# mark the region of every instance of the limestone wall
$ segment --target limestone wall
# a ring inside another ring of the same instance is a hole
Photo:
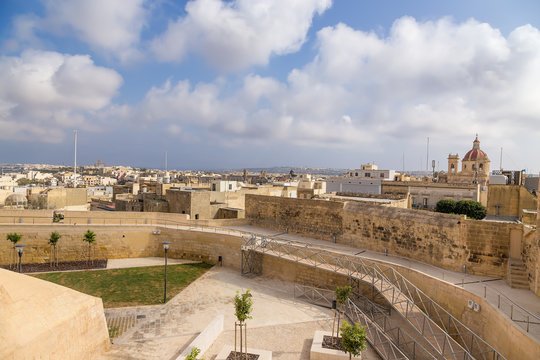
[[[20,243],[26,245],[23,255],[23,263],[38,263],[49,262],[50,250],[48,242],[51,232],[58,231],[62,236],[57,245],[60,262],[67,261],[87,260],[88,246],[83,240],[83,234],[89,229],[96,233],[96,240],[94,248],[96,259],[105,259],[136,257],[146,257],[157,256],[162,244],[157,236],[152,233],[154,227],[148,226],[136,226],[72,225],[53,224],[49,225],[0,225],[0,264],[10,264],[11,243],[6,240],[6,234],[16,232],[22,235]]]
[[[334,236],[343,233],[343,227],[342,210],[345,203],[336,201],[301,199],[275,197],[255,195],[246,195],[245,205],[246,207],[246,218],[252,221],[254,225],[281,231],[287,231],[326,240],[332,240]]]
[[[280,231],[287,231],[334,242],[334,234],[336,234],[336,242],[360,248],[381,251],[388,249],[389,253],[410,257],[451,270],[459,272],[465,264],[468,273],[501,277],[506,277],[509,240],[512,232],[522,232],[522,226],[518,224],[467,220],[462,216],[415,210],[387,207],[351,201],[345,203],[329,201],[282,198],[246,195],[246,218],[251,220],[254,224]]]
[[[537,208],[537,200],[535,196],[528,192],[525,187],[517,185],[488,185],[488,202],[486,210],[488,215],[497,215],[497,206],[498,208],[498,216],[510,216],[521,217],[524,209],[528,210],[531,209],[533,210]]]
[[[103,309],[102,300],[43,280],[9,271],[0,268],[0,359],[94,359],[110,347],[108,332]]]

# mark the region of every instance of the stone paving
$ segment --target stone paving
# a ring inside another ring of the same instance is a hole
[[[224,344],[234,344],[234,309],[232,300],[237,290],[251,289],[253,296],[253,319],[248,321],[249,330],[248,337],[250,347],[265,349],[275,351],[274,359],[286,360],[299,359],[309,359],[309,348],[315,329],[324,330],[331,326],[332,313],[330,310],[295,300],[293,296],[293,284],[264,278],[246,278],[241,276],[238,271],[220,267],[214,267],[164,305],[130,307],[105,310],[107,318],[118,317],[139,317],[138,321],[122,335],[115,339],[111,350],[103,355],[102,359],[175,359],[217,314],[225,314],[225,330],[203,357],[208,360],[212,360]],[[374,350],[367,350],[365,359],[379,359]]]

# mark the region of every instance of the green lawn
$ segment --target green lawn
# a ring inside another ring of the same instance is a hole
[[[87,294],[102,298],[104,307],[115,307],[156,304],[163,303],[164,279],[164,266],[149,267],[73,272],[57,272],[32,275],[38,278],[53,282]],[[167,302],[184,288],[208,270],[213,265],[199,263],[195,264],[167,265]]]

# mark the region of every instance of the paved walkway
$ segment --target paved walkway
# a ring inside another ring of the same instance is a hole
[[[248,320],[248,339],[249,347],[272,350],[274,360],[308,360],[311,343],[315,330],[324,330],[331,329],[332,321],[332,311],[294,299],[294,284],[271,279],[242,277],[238,271],[216,266],[211,269],[164,305],[109,309],[105,310],[107,318],[116,317],[130,318],[134,320],[134,325],[114,341],[112,350],[103,355],[102,359],[175,359],[217,314],[225,314],[224,331],[206,353],[200,355],[208,360],[213,360],[224,344],[234,345],[234,311],[233,298],[237,290],[251,289],[253,297],[253,319]],[[364,359],[373,360],[380,358],[370,347],[365,353]]]
[[[504,280],[466,274],[451,271],[408,258],[390,255],[386,256],[382,253],[361,249],[339,244],[335,244],[327,241],[305,237],[293,234],[286,234],[272,230],[247,225],[243,226],[229,227],[230,229],[270,236],[276,239],[296,241],[304,243],[309,243],[319,247],[328,249],[340,254],[357,256],[367,259],[376,260],[409,268],[463,288],[479,296],[483,297],[507,316],[513,318],[525,330],[527,326],[527,314],[521,307],[539,318],[539,319],[529,318],[529,333],[540,340],[540,298],[528,290],[511,288]]]

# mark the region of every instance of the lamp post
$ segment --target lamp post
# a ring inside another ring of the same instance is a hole
[[[165,253],[165,269],[164,288],[164,304],[166,303],[167,285],[167,253],[169,248],[170,242],[169,242],[165,241],[167,242],[162,242]]]
[[[19,257],[19,273],[23,272],[22,271],[22,258],[23,250],[26,245],[22,244],[17,244],[19,245],[15,245],[15,247]]]

